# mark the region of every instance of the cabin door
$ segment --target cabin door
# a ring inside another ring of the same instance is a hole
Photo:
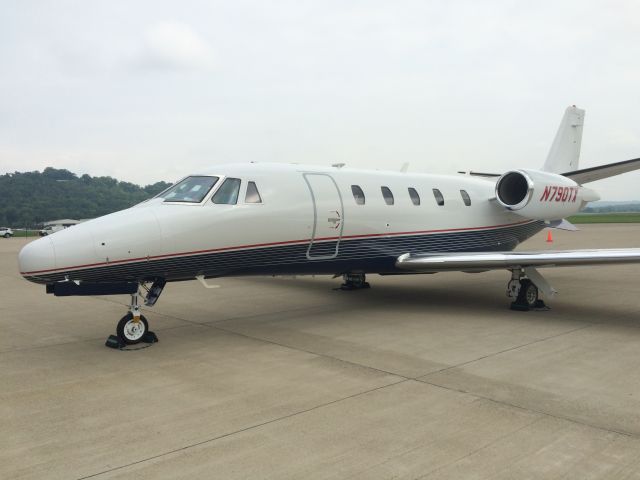
[[[312,235],[307,252],[307,258],[315,260],[320,259],[331,259],[337,257],[340,241],[344,226],[343,202],[335,180],[329,174],[304,173],[304,178],[309,188],[312,201],[314,218]]]

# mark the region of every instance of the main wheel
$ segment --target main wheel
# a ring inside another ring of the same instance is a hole
[[[7,234],[4,234],[4,238],[9,238],[10,237],[9,233],[5,233]]]
[[[133,314],[130,312],[120,320],[117,326],[116,332],[118,337],[123,340],[126,344],[131,345],[139,343],[148,331],[148,323],[145,317],[141,315],[137,323],[133,318]]]
[[[526,279],[521,281],[521,286],[517,301],[518,304],[525,305],[530,308],[534,308],[536,306],[539,296],[538,289],[530,280]]]

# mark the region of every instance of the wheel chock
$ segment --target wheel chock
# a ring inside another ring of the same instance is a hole
[[[552,309],[543,301],[544,300],[538,299],[535,304],[533,308],[536,310],[544,310],[544,311]]]
[[[545,311],[550,310],[550,307],[546,305],[544,301],[539,298],[534,305],[530,308],[528,305],[515,302],[510,303],[510,309],[516,311],[528,311],[532,310],[541,311]]]
[[[124,348],[126,345],[118,336],[114,335],[110,335],[106,341],[105,346],[110,347],[108,348],[120,349]]]
[[[156,334],[152,331],[148,331],[148,332],[144,334],[141,340],[146,343],[152,344],[158,342],[158,338]]]
[[[137,350],[151,346],[153,344],[158,342],[158,338],[156,334],[151,331],[146,332],[141,339],[141,342],[148,344],[141,347],[139,346],[129,346],[121,339],[116,335],[110,335],[106,341],[104,346],[111,348],[121,350]]]

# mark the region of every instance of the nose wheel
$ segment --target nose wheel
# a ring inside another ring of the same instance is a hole
[[[136,318],[130,311],[119,322],[116,329],[117,336],[127,345],[133,345],[142,341],[149,332],[148,320],[142,315]]]
[[[136,293],[131,294],[131,301],[129,307],[129,312],[121,318],[116,327],[116,335],[111,335],[107,340],[105,345],[112,348],[123,349],[128,346],[138,344],[142,342],[149,344],[156,343],[158,340],[154,332],[150,331],[148,321],[140,312],[139,299],[143,298],[146,306],[151,306],[155,304],[163,289],[165,284],[164,280],[157,280],[148,289],[143,283]]]

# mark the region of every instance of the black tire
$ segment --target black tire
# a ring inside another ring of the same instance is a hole
[[[9,238],[10,236],[9,232],[8,234],[7,232],[5,235],[4,233],[4,238]]]
[[[118,337],[127,345],[132,345],[141,342],[149,330],[148,323],[145,317],[141,315],[137,327],[142,326],[142,330],[134,329],[133,314],[130,312],[120,320],[117,326],[116,332]]]
[[[529,308],[534,308],[537,304],[539,297],[539,292],[537,288],[530,280],[526,279],[521,281],[521,287],[516,302],[521,305],[526,306]]]

